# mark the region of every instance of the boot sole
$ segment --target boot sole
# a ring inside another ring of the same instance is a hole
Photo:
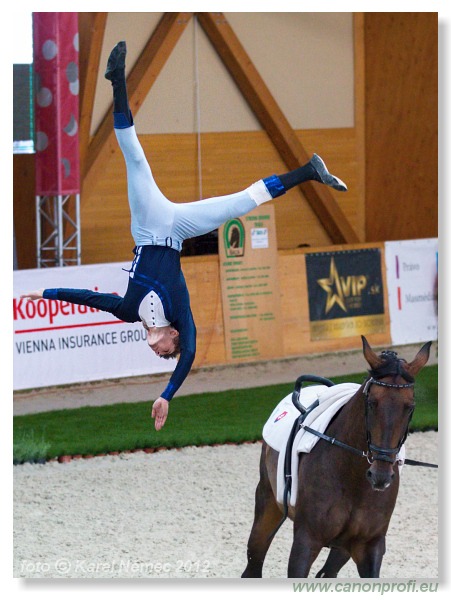
[[[337,177],[329,173],[329,172],[323,160],[316,154],[314,154],[311,160],[311,163],[318,175],[322,183],[329,186],[338,191],[347,191],[347,187],[345,183]]]

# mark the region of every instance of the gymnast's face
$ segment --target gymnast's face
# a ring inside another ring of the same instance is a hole
[[[176,349],[176,339],[178,339],[178,331],[171,327],[164,327],[162,328],[156,328],[148,331],[147,342],[151,349],[160,357],[166,357],[172,355]]]

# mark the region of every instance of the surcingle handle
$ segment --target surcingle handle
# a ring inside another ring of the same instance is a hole
[[[295,407],[299,410],[301,414],[305,413],[307,409],[301,404],[299,400],[302,388],[302,383],[307,382],[316,383],[322,385],[326,385],[327,387],[331,387],[335,385],[332,381],[326,378],[320,376],[305,374],[298,377],[295,383],[295,388],[292,395],[292,401]]]

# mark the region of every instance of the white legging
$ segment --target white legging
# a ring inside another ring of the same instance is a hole
[[[171,239],[173,247],[180,250],[184,240],[210,232],[228,220],[246,214],[262,203],[273,198],[261,179],[245,190],[237,193],[188,203],[177,203],[169,201],[158,188],[136,133],[134,126],[123,129],[115,129],[116,136],[126,162],[128,193],[131,215],[131,231],[136,246],[151,244],[164,245],[167,238]]]

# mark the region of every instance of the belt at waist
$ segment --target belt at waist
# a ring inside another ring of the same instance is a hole
[[[148,242],[147,239],[145,243],[139,245],[152,245],[163,246],[171,248],[180,252],[182,248],[182,242],[173,239],[173,238],[169,236],[165,238],[151,237]]]

